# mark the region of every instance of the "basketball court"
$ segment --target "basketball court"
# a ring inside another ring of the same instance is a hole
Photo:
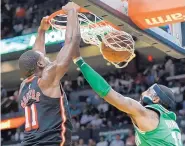
[[[112,23],[113,25],[117,26],[122,30],[132,35],[136,40],[135,48],[138,52],[144,56],[149,55],[153,55],[156,59],[160,59],[164,58],[165,55],[168,55],[178,59],[183,58],[185,58],[185,48],[183,48],[179,42],[175,37],[158,27],[151,28],[143,30],[138,27],[126,14],[128,10],[124,10],[124,7],[120,8],[120,6],[124,4],[123,0],[74,0],[72,1],[84,8],[107,21]],[[178,8],[185,13],[184,7],[185,9],[185,3],[181,4],[182,7]],[[185,16],[183,16],[184,20]],[[122,9],[122,11],[119,10]]]

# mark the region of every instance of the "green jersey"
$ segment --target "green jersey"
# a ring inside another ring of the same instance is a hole
[[[151,109],[152,109],[159,112],[160,114],[160,120],[158,125],[157,128],[151,131],[144,132],[138,129],[137,126],[134,125],[135,129],[135,139],[137,146],[182,146],[181,133],[179,128],[176,122],[176,116],[174,112],[171,112],[166,109],[160,105],[158,104],[155,104],[151,105],[146,106],[146,108]],[[150,124],[149,122],[148,124]]]

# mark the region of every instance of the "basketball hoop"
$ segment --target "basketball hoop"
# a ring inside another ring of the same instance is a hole
[[[85,43],[98,46],[100,49],[100,51],[104,57],[104,58],[110,62],[118,68],[122,68],[126,66],[135,56],[134,51],[134,40],[133,40],[131,35],[123,31],[120,31],[119,28],[108,22],[102,19],[94,14],[83,8],[80,8],[80,9],[78,13],[79,20],[81,32],[81,36],[83,40]],[[119,66],[120,62],[114,62],[110,61],[106,58],[102,52],[102,43],[109,47],[113,50],[118,51],[126,51],[130,52],[131,55],[125,60],[124,61],[125,65],[123,66]],[[60,10],[55,12],[49,16],[48,20],[54,30],[58,30],[61,31],[65,29],[66,28],[67,18],[67,14],[62,10]],[[131,42],[131,45],[126,44],[128,41]],[[89,14],[90,18],[86,15]],[[112,40],[111,42],[108,40]],[[119,39],[122,38],[123,40]]]

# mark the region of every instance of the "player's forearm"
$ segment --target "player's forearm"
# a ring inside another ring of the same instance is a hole
[[[61,66],[68,67],[72,60],[73,52],[74,52],[74,48],[78,46],[75,44],[75,40],[77,36],[76,37],[78,26],[77,28],[79,21],[78,23],[78,18],[76,13],[78,13],[73,9],[68,12],[67,23],[66,33],[65,44],[63,48],[62,48],[57,56],[57,64]]]
[[[65,37],[65,45],[67,45],[71,43],[72,41],[74,31],[75,23],[76,25],[75,20],[76,19],[77,19],[75,15],[75,13],[76,13],[74,9],[73,9],[69,11],[68,14],[67,19],[67,23]]]
[[[135,109],[134,108],[133,106],[132,108],[132,103],[134,104],[132,100],[133,99],[131,99],[128,97],[126,97],[120,94],[114,90],[113,89],[111,90],[110,91],[105,98],[106,101],[111,104],[115,107],[121,111],[125,112],[129,114],[131,114],[131,110]]]
[[[84,77],[90,85],[95,92],[101,97],[105,97],[109,92],[111,89],[110,85],[95,71],[81,58],[82,59],[78,58],[75,60],[74,61],[76,65],[77,63],[77,65],[80,69]]]
[[[75,47],[79,47],[80,45],[81,38],[80,27],[78,16],[78,14],[76,10],[74,10],[74,26],[72,27],[74,27],[72,39],[72,43]],[[75,48],[74,50],[76,50]]]
[[[38,30],[37,39],[36,37],[35,43],[33,47],[33,50],[38,51],[39,51],[45,54],[45,30],[42,30],[39,26]]]
[[[80,26],[78,17],[78,13],[75,11],[76,12],[74,16],[75,16],[76,20],[75,18],[76,21],[75,22],[76,24],[74,28],[73,36],[72,43],[75,47],[74,46],[73,59],[74,59],[80,56],[80,50],[79,52],[80,48],[81,36],[80,30]]]

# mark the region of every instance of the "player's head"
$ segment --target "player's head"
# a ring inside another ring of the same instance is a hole
[[[152,85],[149,89],[142,93],[141,98],[140,100],[141,104],[145,106],[145,105],[156,104],[160,104],[166,108],[167,109],[173,110],[175,107],[175,100],[174,102],[175,97],[173,93],[170,88],[167,87],[163,85],[153,84],[155,85]]]
[[[45,57],[43,53],[36,51],[30,50],[25,52],[20,56],[19,61],[19,67],[20,69],[22,74],[26,77],[32,76],[33,74],[37,73],[42,72],[45,67],[50,63],[49,59],[46,57]]]

